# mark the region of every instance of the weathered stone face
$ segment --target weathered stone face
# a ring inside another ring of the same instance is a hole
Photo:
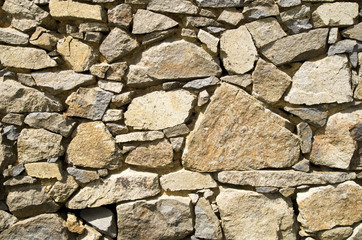
[[[293,165],[298,159],[299,155],[299,142],[298,138],[286,129],[275,122],[265,110],[263,106],[254,98],[245,93],[244,91],[228,84],[223,83],[215,92],[203,116],[200,116],[194,130],[190,134],[187,138],[186,145],[183,156],[183,164],[185,168],[205,172],[210,172],[224,170],[238,170],[272,168],[285,167]]]
[[[84,19],[101,21],[104,20],[104,15],[105,15],[101,7],[101,6],[87,4],[76,2],[70,1],[54,0],[50,0],[49,6],[50,10],[50,14],[55,18],[80,19]]]
[[[184,0],[149,0],[148,2],[147,9],[150,10],[158,12],[178,13],[181,14],[196,14],[198,10],[196,6],[191,3],[190,1]]]
[[[151,12],[151,11],[139,9],[135,15],[133,21],[133,28],[132,33],[135,34],[143,34],[150,33],[156,31],[160,31],[169,29],[178,25],[178,23],[172,19],[164,15]],[[146,21],[150,22],[148,24],[144,24],[145,20]]]
[[[329,3],[323,4],[316,9],[312,14],[313,24],[314,22],[314,27],[335,26],[348,26],[354,24],[355,20],[358,16],[358,4],[350,2],[351,3]]]

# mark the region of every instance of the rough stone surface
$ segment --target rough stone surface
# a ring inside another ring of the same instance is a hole
[[[308,18],[304,19],[302,19],[292,20],[285,23],[286,27],[288,28],[290,33],[293,34],[297,34],[303,32],[304,32],[313,28],[313,27]]]
[[[358,4],[351,2],[339,2],[335,3],[329,3],[323,4],[316,9],[312,14],[313,24],[314,27],[337,26],[346,26],[353,25],[355,21],[358,16]]]
[[[349,225],[362,220],[362,207],[360,203],[362,197],[361,193],[362,187],[352,181],[348,181],[335,186],[330,186],[311,188],[307,192],[297,193],[297,202],[299,210],[298,220],[302,225],[306,231],[311,232],[330,229],[339,225]]]
[[[286,171],[266,170],[261,171],[227,171],[221,172],[216,175],[217,180],[223,183],[238,185],[248,185],[258,187],[293,187],[305,185],[314,185],[329,184],[333,184],[355,179],[356,175],[355,173],[333,172],[320,172],[306,173],[299,171]]]
[[[48,239],[67,240],[71,237],[69,233],[65,227],[65,221],[57,214],[43,214],[27,219],[20,221],[14,225],[10,228],[0,233],[0,238],[4,240],[29,239]]]
[[[138,172],[128,169],[118,174],[114,174],[103,180],[97,180],[90,183],[82,189],[67,202],[67,207],[71,209],[82,209],[88,207],[97,207],[124,201],[140,199],[157,195],[160,191],[158,180],[158,175],[153,173]]]
[[[274,168],[292,166],[297,160],[299,156],[299,139],[288,130],[278,124],[262,106],[259,101],[252,97],[242,90],[228,84],[223,83],[215,92],[203,116],[199,118],[194,129],[187,138],[186,145],[183,156],[183,164],[185,168],[201,171],[238,170],[270,168]],[[254,155],[257,151],[258,155]]]
[[[217,187],[216,182],[212,179],[210,175],[203,173],[194,172],[182,169],[182,170],[164,175],[160,179],[160,183],[162,187],[165,191],[174,191],[191,190],[195,190],[209,188],[213,188]]]
[[[362,23],[359,23],[342,31],[342,35],[345,37],[355,39],[359,41],[362,41]]]
[[[201,29],[200,29],[198,34],[197,36],[201,42],[205,44],[208,49],[213,53],[215,54],[218,52],[219,38],[215,37],[211,34]]]
[[[346,239],[349,240],[357,240],[361,238],[362,236],[362,225],[360,222],[354,229],[352,235],[348,238]]]
[[[27,47],[19,47],[0,45],[0,60],[1,64],[7,67],[21,68],[26,69],[33,69],[37,70],[57,66],[57,63],[48,56],[45,50]]]
[[[353,230],[353,228],[351,227],[337,227],[330,230],[325,230],[327,231],[320,232],[317,234],[319,239],[322,240],[340,240],[345,239],[352,234]]]
[[[53,201],[42,188],[39,184],[33,184],[30,186],[25,186],[17,187],[7,195],[6,203],[9,208],[10,212],[17,217],[22,218],[33,216],[44,213],[50,213],[55,212],[61,207]]]
[[[242,19],[244,19],[244,16],[241,11],[238,10],[234,8],[230,8],[232,9],[226,9],[222,11],[217,20],[219,21],[217,22],[221,22],[235,26],[239,24]]]
[[[201,7],[219,8],[228,7],[242,7],[243,5],[243,1],[241,0],[196,0],[197,5]]]
[[[81,74],[71,70],[64,70],[66,71],[52,72],[35,72],[31,74],[31,75],[35,81],[37,86],[41,87],[49,91],[53,94],[56,94],[73,89],[77,87],[91,84],[95,82],[95,77],[91,75],[85,74]]]
[[[104,115],[102,119],[102,121],[107,122],[115,122],[119,121],[123,119],[123,110],[113,109],[108,109]]]
[[[183,86],[184,89],[201,89],[207,87],[213,86],[219,83],[219,79],[213,76],[210,77],[201,79],[199,79],[193,80],[189,82],[184,85]]]
[[[128,27],[130,24],[132,20],[132,9],[130,5],[126,4],[120,4],[110,9],[109,9],[107,15],[108,13],[108,21],[110,25],[118,27]]]
[[[24,116],[23,114],[9,113],[7,114],[2,118],[1,122],[5,123],[19,126],[23,125],[24,120]]]
[[[254,62],[257,60],[258,54],[253,42],[250,34],[245,26],[241,26],[237,29],[233,30],[228,30],[223,33],[220,40],[221,56],[224,66],[229,73],[233,73],[240,74],[246,73],[254,67]]]
[[[351,79],[351,72],[348,66],[348,59],[344,56],[335,55],[335,56],[326,57],[320,60],[314,61],[306,61],[295,74],[293,78],[293,83],[291,89],[285,99],[288,102],[295,104],[302,104],[311,105],[325,103],[331,103],[335,102],[340,103],[352,101],[353,92],[352,92],[350,83]]]
[[[118,239],[182,239],[193,232],[193,226],[190,205],[191,203],[189,198],[181,197],[165,197],[150,201],[139,201],[117,205],[118,233]]]
[[[114,81],[99,80],[98,82],[98,86],[104,90],[107,91],[115,93],[121,93],[124,87],[124,84],[120,82]]]
[[[67,116],[80,117],[89,119],[94,120],[101,120],[113,96],[113,94],[105,91],[99,88],[80,88],[75,92],[74,92],[66,99],[65,103],[69,106],[66,112]]]
[[[248,19],[258,19],[271,16],[275,16],[279,15],[279,11],[278,7],[274,1],[272,0],[253,0],[255,1],[250,1],[245,4],[243,11],[243,15]]]
[[[32,127],[37,128],[43,128],[50,131],[61,134],[62,136],[67,137],[70,135],[75,125],[75,121],[71,119],[66,117],[63,115],[58,113],[36,112],[27,115],[24,121],[26,124]]]
[[[228,239],[296,239],[296,234],[294,228],[294,214],[291,201],[288,199],[284,199],[276,194],[262,194],[251,191],[228,189],[222,189],[216,200],[219,209],[225,236]]]
[[[310,170],[310,161],[307,159],[303,159],[303,160],[299,162],[292,166],[293,169],[299,171],[305,172],[309,172]]]
[[[88,170],[79,169],[71,167],[68,167],[67,170],[68,174],[74,177],[75,179],[76,180],[81,183],[88,183],[95,180],[99,179],[99,176],[96,171],[92,171]]]
[[[0,232],[1,232],[15,224],[18,220],[17,218],[5,211],[1,210],[0,211]]]
[[[245,74],[241,75],[230,75],[221,77],[221,81],[232,84],[237,85],[237,86],[245,88],[249,86],[252,82],[252,75],[250,74]]]
[[[263,55],[273,63],[276,65],[281,65],[286,63],[300,61],[315,57],[324,53],[326,49],[326,44],[328,33],[328,29],[317,29],[307,32],[285,37],[278,40],[264,47],[261,51],[262,55]],[[281,48],[284,51],[280,51]]]
[[[0,28],[0,42],[8,44],[21,45],[25,45],[28,43],[29,37],[27,34],[21,32],[14,29],[6,28]]]
[[[76,134],[69,145],[67,151],[67,160],[71,163],[77,166],[95,168],[116,168],[120,166],[121,157],[118,152],[118,149],[116,145],[115,141],[102,122],[90,122],[88,123],[83,123],[79,125],[76,131]]]
[[[36,179],[29,176],[24,176],[20,175],[22,176],[17,176],[12,178],[8,180],[3,183],[4,186],[15,186],[19,185],[34,184],[36,181]]]
[[[79,186],[72,176],[67,175],[62,181],[58,181],[53,185],[48,194],[53,198],[55,202],[63,203],[64,202],[77,190]]]
[[[275,18],[270,17],[270,18],[261,19],[256,21],[254,21],[245,25],[250,33],[255,43],[256,47],[260,48],[270,43],[286,36],[287,35],[283,30],[278,22]]]
[[[152,83],[153,79],[166,80],[177,79],[198,78],[203,77],[216,76],[221,73],[221,69],[219,66],[206,51],[194,44],[183,40],[179,41],[161,43],[160,45],[152,47],[143,52],[140,62],[136,65],[131,65],[129,71],[127,84],[138,84],[143,82],[147,79],[151,78]]]
[[[118,143],[137,142],[145,142],[152,141],[164,138],[164,133],[160,131],[145,131],[143,132],[134,132],[125,134],[117,135],[116,138],[116,142]]]
[[[61,37],[60,34],[50,31],[42,27],[37,27],[35,32],[32,35],[29,40],[29,41],[31,44],[47,50],[50,51],[54,50],[60,37]]]
[[[320,107],[310,107],[306,108],[301,107],[301,108],[290,107],[286,107],[283,109],[299,117],[303,120],[308,122],[315,126],[321,127],[325,125],[328,117],[327,111],[324,109]]]
[[[278,69],[274,64],[268,63],[262,59],[259,59],[257,63],[256,67],[252,75],[253,83],[253,90],[252,94],[257,98],[270,104],[273,104],[279,101],[291,83],[291,79],[289,75],[282,71]]]
[[[310,4],[304,4],[306,5],[302,5],[280,13],[281,20],[284,22],[286,22],[297,19],[305,18],[309,18],[310,14]]]
[[[354,111],[346,111],[337,113],[329,117],[324,132],[319,132],[315,135],[310,158],[311,162],[315,164],[328,166],[335,168],[348,169],[355,151],[357,150],[357,140],[351,135],[350,130],[354,127],[360,124],[362,116],[362,110],[358,110]]]
[[[197,202],[196,206],[195,207],[195,237],[203,239],[222,239],[222,231],[220,225],[219,220],[216,216],[209,202],[203,197],[201,197]]]
[[[48,131],[43,129],[23,129],[20,134],[17,147],[18,153],[18,158],[19,162],[24,163],[36,162],[38,161],[61,156],[64,154],[64,149],[61,144],[62,136]]]
[[[165,167],[173,163],[173,149],[171,144],[165,139],[158,141],[147,143],[138,147],[129,153],[125,160],[127,164],[133,165],[150,168],[156,168]]]
[[[280,7],[291,7],[296,6],[301,4],[301,0],[278,0],[277,3]]]
[[[97,208],[85,209],[80,212],[80,217],[97,229],[101,232],[113,238],[115,238],[117,234],[116,221],[115,217],[112,211],[107,208],[103,207],[101,207]]]
[[[302,153],[309,153],[311,149],[312,144],[312,140],[313,134],[312,130],[308,124],[304,122],[297,124],[297,133],[301,140],[301,149]]]
[[[153,11],[160,12],[164,12],[182,14],[195,14],[198,12],[198,8],[189,1],[185,0],[149,0],[148,2],[147,9]]]
[[[159,91],[153,92],[137,98],[133,99],[124,115],[125,117],[125,122],[127,126],[131,126],[137,129],[157,130],[175,126],[183,123],[189,118],[196,99],[196,96],[185,90],[178,90],[169,92]]]
[[[100,21],[104,20],[105,15],[103,11],[101,6],[97,5],[86,4],[78,2],[73,1],[51,0],[50,0],[49,7],[51,16],[55,18],[79,19],[83,19]]]
[[[91,66],[96,62],[97,55],[93,49],[88,45],[70,36],[66,38],[59,40],[57,44],[57,52],[59,52],[67,63],[72,67],[75,72],[81,72],[89,70]]]
[[[100,53],[106,58],[109,63],[113,62],[125,56],[130,53],[136,48],[138,47],[138,43],[136,39],[130,35],[125,31],[120,29],[121,28],[114,28],[110,33],[105,39],[100,46]]]
[[[41,162],[37,162],[35,163],[28,163],[24,165],[26,171],[28,175],[36,178],[47,179],[55,178],[59,180],[62,180],[60,165],[56,163]]]
[[[150,33],[156,31],[160,31],[169,29],[178,25],[178,23],[172,19],[164,15],[151,12],[151,11],[139,9],[134,16],[133,21],[133,26],[132,33],[135,34],[143,34]],[[147,24],[144,23],[147,22]]]
[[[186,124],[182,124],[169,128],[164,129],[163,131],[165,134],[167,138],[176,137],[176,136],[185,135],[189,134],[190,130],[187,126]]]

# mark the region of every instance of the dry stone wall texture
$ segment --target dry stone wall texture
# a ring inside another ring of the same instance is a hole
[[[0,0],[0,240],[54,239],[59,240],[333,240],[362,240],[362,2],[358,0]]]

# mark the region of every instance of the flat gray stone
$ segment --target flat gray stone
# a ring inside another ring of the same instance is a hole
[[[116,221],[115,217],[112,211],[107,208],[103,207],[98,207],[100,208],[93,208],[85,209],[80,212],[80,217],[90,224],[98,230],[103,233],[113,238],[115,238],[117,234]]]
[[[184,85],[183,86],[184,89],[197,89],[197,90],[211,86],[217,85],[219,83],[219,79],[213,76],[210,77],[202,79],[199,79],[193,80],[189,82]]]
[[[160,12],[164,12],[182,14],[189,14],[194,15],[198,13],[198,8],[188,0],[149,0],[148,2],[147,9],[153,11]]]
[[[289,29],[290,33],[294,34],[298,34],[299,33],[304,32],[313,28],[312,24],[310,23],[309,18],[305,18],[307,19],[300,19],[289,21],[285,23],[286,27]]]
[[[99,174],[98,176],[97,171],[85,170],[72,167],[68,167],[67,170],[68,174],[74,177],[75,179],[76,180],[81,183],[88,183],[95,180],[99,179]]]
[[[174,20],[164,15],[141,9],[138,9],[133,19],[133,26],[132,33],[135,34],[144,34],[153,32],[166,30],[174,27],[178,25],[178,23]],[[147,22],[147,24],[144,23]]]
[[[26,34],[17,30],[8,28],[0,28],[0,42],[8,44],[19,45],[25,45],[28,43],[29,39],[29,35]]]
[[[284,110],[290,113],[315,126],[320,127],[324,126],[326,123],[328,116],[327,110],[321,107],[302,107],[298,108],[294,107],[284,107]]]

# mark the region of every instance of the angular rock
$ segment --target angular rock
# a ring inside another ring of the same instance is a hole
[[[56,94],[73,89],[77,87],[91,84],[95,82],[95,77],[91,75],[85,74],[76,73],[75,71],[71,70],[64,70],[66,71],[52,72],[35,72],[31,74],[36,83],[36,85],[50,91],[51,93]]]
[[[116,142],[118,143],[137,142],[143,142],[152,141],[164,138],[164,133],[160,131],[146,131],[144,132],[134,132],[126,134],[118,135],[116,137]]]
[[[194,172],[182,169],[182,170],[164,175],[160,179],[160,183],[162,187],[165,191],[172,191],[193,190],[204,189],[209,188],[213,188],[218,187],[216,183],[209,174]]]
[[[219,66],[206,51],[194,44],[183,40],[172,42],[165,42],[150,48],[142,53],[142,57],[140,61],[137,65],[131,65],[129,70],[127,84],[130,85],[136,85],[142,83],[148,78],[152,83],[153,79],[164,80],[180,79],[199,78],[213,76],[217,76],[221,74],[221,69]]]
[[[30,38],[30,42],[31,44],[45,49],[49,51],[50,51],[54,50],[56,46],[58,41],[61,37],[61,35],[57,33],[53,32],[50,31],[42,27],[37,27],[35,32],[34,32]]]
[[[124,201],[140,199],[157,195],[160,191],[158,180],[158,175],[153,173],[139,172],[128,169],[118,174],[114,174],[102,180],[97,180],[90,183],[82,189],[67,202],[66,206],[71,209],[82,209],[88,207],[98,207],[103,205],[107,205]]]
[[[13,176],[14,177],[19,175],[25,170],[24,165],[25,164],[19,164],[9,169],[10,176]]]
[[[120,4],[108,10],[108,21],[111,26],[121,27],[125,27],[128,28],[132,20],[132,9],[130,5],[128,4]]]
[[[297,116],[303,120],[308,122],[313,125],[319,127],[325,126],[328,116],[327,112],[324,108],[320,107],[299,108],[289,107],[284,107],[284,110],[293,114]]]
[[[65,221],[57,214],[42,214],[28,219],[26,219],[18,222],[8,229],[0,233],[0,238],[4,240],[27,239],[48,239],[67,240],[71,238],[70,234],[65,227]]]
[[[172,147],[175,152],[180,152],[182,149],[185,138],[183,137],[176,137],[174,138],[170,138],[170,140]]]
[[[316,187],[310,189],[306,192],[297,193],[296,201],[297,201],[299,211],[298,220],[307,232],[313,232],[330,229],[336,226],[351,225],[362,220],[362,207],[360,203],[362,200],[362,195],[360,194],[362,190],[361,186],[352,181],[348,181],[335,186]]]
[[[342,31],[342,35],[347,38],[351,38],[360,41],[362,41],[362,23],[359,23]]]
[[[100,78],[105,78],[106,76],[106,74],[109,68],[110,68],[110,64],[105,63],[101,63],[99,64],[95,64],[90,67],[90,72],[91,74]]]
[[[354,229],[352,235],[347,239],[345,240],[357,240],[361,238],[362,236],[362,225],[360,222]]]
[[[56,113],[39,112],[35,112],[27,115],[24,122],[28,125],[35,128],[43,128],[50,131],[61,134],[62,136],[67,137],[70,135],[76,123],[75,121],[69,118],[66,118],[64,115]]]
[[[261,171],[228,171],[220,172],[216,175],[216,179],[220,182],[229,184],[240,185],[248,185],[256,187],[276,187],[280,188],[284,187],[293,187],[305,185],[310,185],[333,184],[343,182],[349,180],[356,179],[356,174],[352,172],[351,173],[339,172],[319,172],[307,173],[299,171],[289,171],[263,170]]]
[[[324,28],[312,30],[308,32],[285,37],[278,40],[268,45],[261,49],[261,53],[274,64],[278,66],[286,63],[300,61],[304,60],[321,55],[325,52],[328,33],[328,29]]]
[[[170,37],[173,35],[177,32],[177,28],[173,28],[171,29],[162,31],[158,31],[147,34],[143,37],[142,42],[143,45],[147,45],[152,44],[152,43],[157,42]]]
[[[182,28],[181,32],[181,36],[184,38],[194,40],[198,37],[197,36],[195,30],[192,29]]]
[[[29,39],[29,35],[26,34],[21,32],[14,29],[6,28],[0,28],[0,42],[7,44],[20,45],[25,45],[27,44]]]
[[[218,50],[219,39],[215,37],[209,33],[201,29],[200,29],[198,34],[197,36],[201,42],[205,44],[208,49],[213,53],[215,54],[219,51]]]
[[[237,29],[225,31],[222,35],[220,41],[220,47],[221,51],[220,55],[223,62],[224,66],[229,73],[241,74],[245,73],[254,68],[254,62],[258,59],[258,54],[250,34],[244,24]]]
[[[139,45],[136,39],[130,35],[125,31],[120,29],[121,28],[114,28],[104,40],[100,46],[99,51],[100,49],[100,52],[106,59],[109,63],[113,62],[129,54],[130,53],[139,46]]]
[[[353,25],[359,14],[358,10],[359,8],[357,3],[349,2],[338,2],[336,3],[326,3],[319,6],[312,14],[313,26],[316,28],[321,27],[332,26],[336,26],[341,27],[346,26]]]
[[[55,178],[59,180],[62,180],[62,175],[60,167],[60,165],[56,163],[40,162],[36,162],[38,163],[28,163],[24,165],[26,171],[28,175],[32,177],[44,179],[48,179]]]
[[[197,202],[196,206],[195,207],[195,237],[203,239],[221,239],[223,238],[219,220],[215,214],[210,204],[205,198],[201,197]]]
[[[127,62],[118,62],[109,65],[109,69],[107,69],[106,74],[106,79],[109,80],[118,81],[122,81],[123,78],[128,68]]]
[[[304,4],[306,5],[302,5],[280,13],[281,20],[284,22],[290,21],[292,20],[305,18],[309,18],[310,14],[310,4]]]
[[[0,61],[2,65],[6,67],[10,67],[28,69],[35,69],[35,70],[53,67],[57,66],[57,63],[48,56],[45,50],[38,49],[34,48],[24,47],[14,47],[10,46],[0,45]]]
[[[187,83],[182,87],[185,89],[195,89],[199,90],[206,87],[213,86],[219,83],[219,79],[213,76],[210,77],[201,79],[193,80]]]
[[[20,130],[16,127],[14,125],[10,125],[5,127],[2,129],[2,134],[5,135],[8,140],[13,141],[17,140],[20,133]]]
[[[327,57],[314,61],[305,61],[296,73],[294,74],[292,86],[288,94],[285,98],[285,101],[294,104],[301,104],[312,105],[316,104],[337,102],[338,103],[351,102],[353,94],[350,83],[351,79],[351,72],[348,63],[347,57],[339,55]]]
[[[156,200],[150,201],[140,201],[121,204],[117,206],[118,232],[118,238],[127,240],[136,239],[183,239],[193,231],[193,227],[191,211],[190,207],[191,203],[189,198],[181,197],[163,197]]]
[[[296,34],[309,30],[313,28],[312,24],[310,23],[308,18],[304,19],[299,19],[290,21],[285,23],[286,27],[288,28],[290,33],[292,34]]]
[[[29,163],[51,158],[56,157],[62,156],[64,153],[64,149],[61,144],[62,136],[48,131],[43,129],[23,129],[20,134],[18,141],[17,147],[18,153],[18,159],[20,163]]]
[[[358,48],[357,43],[357,41],[348,39],[346,39],[337,42],[328,48],[328,56],[330,56],[343,53],[353,53],[355,48]]]
[[[22,126],[24,121],[24,116],[23,114],[9,113],[7,114],[3,117],[1,121],[4,123],[20,126]]]
[[[105,14],[101,6],[88,4],[77,2],[70,0],[65,1],[61,0],[50,0],[49,6],[50,12],[53,18],[60,19],[79,19],[92,20],[101,21],[105,20]]]
[[[135,34],[143,34],[150,33],[156,31],[160,31],[169,29],[174,27],[178,25],[178,23],[174,20],[164,15],[141,9],[138,9],[133,19],[133,26],[132,33]],[[147,24],[144,23],[147,22]]]
[[[296,232],[294,229],[294,215],[292,203],[289,199],[285,199],[276,194],[262,194],[251,191],[228,189],[222,189],[221,193],[217,196],[216,201],[219,208],[223,228],[226,239],[287,239],[289,240],[296,239]]]
[[[74,214],[70,213],[67,214],[67,219],[66,226],[69,231],[72,232],[79,234],[81,234],[85,232],[84,230],[87,229],[84,226],[82,221],[77,218]],[[81,239],[80,237],[79,239]]]
[[[340,240],[345,239],[352,234],[353,230],[353,228],[351,227],[337,227],[330,230],[322,231],[324,232],[319,232],[317,235],[319,240]]]
[[[171,144],[165,139],[157,141],[148,143],[139,146],[129,153],[125,160],[127,164],[133,165],[150,168],[156,168],[165,167],[173,163],[173,149]]]
[[[312,140],[313,134],[312,130],[307,123],[303,122],[297,125],[297,133],[301,140],[301,152],[305,154],[310,152],[312,144]]]
[[[153,11],[160,12],[164,12],[182,14],[189,14],[193,15],[198,13],[198,8],[189,1],[187,0],[149,0],[148,2],[147,9]]]
[[[115,238],[117,234],[116,221],[115,217],[112,211],[107,208],[103,207],[101,207],[97,208],[85,209],[80,212],[80,217],[97,229],[101,232],[113,238]]]
[[[256,67],[252,75],[253,83],[253,90],[252,94],[257,98],[270,104],[274,104],[278,102],[281,98],[291,83],[291,77],[287,74],[279,69],[274,65],[263,60],[264,59],[259,59],[257,63]]]
[[[241,7],[243,6],[243,0],[196,0],[197,5],[200,7],[220,8]]]
[[[278,0],[277,3],[280,7],[291,7],[296,6],[301,4],[301,0]]]
[[[113,94],[96,87],[97,88],[80,88],[75,92],[68,96],[65,102],[69,106],[66,112],[67,116],[81,117],[93,120],[101,120],[113,96]]]
[[[36,181],[36,179],[29,176],[24,176],[20,175],[22,176],[18,176],[11,178],[3,183],[4,186],[15,186],[19,185],[34,184]]]
[[[109,32],[109,28],[106,23],[96,22],[84,22],[86,23],[81,23],[79,26],[79,32]]]
[[[57,46],[57,51],[72,68],[75,72],[81,72],[89,70],[92,65],[96,62],[97,55],[92,47],[76,39],[74,39],[69,35],[67,38],[59,40]]]
[[[83,123],[78,126],[75,137],[73,138],[68,147],[66,156],[69,163],[71,163],[77,166],[93,168],[117,168],[121,165],[120,163],[121,157],[119,153],[118,148],[115,141],[112,136],[108,131],[105,126],[103,122],[90,122],[86,123]]]
[[[275,16],[279,15],[279,9],[278,7],[273,0],[256,0],[252,1],[250,1],[244,5],[243,14],[247,19],[257,19],[271,16]]]
[[[198,106],[200,107],[204,105],[208,102],[209,102],[210,98],[210,97],[209,93],[205,90],[203,90],[203,91],[199,93],[197,105]]]
[[[119,121],[123,119],[123,110],[113,109],[108,109],[104,115],[102,119],[103,122],[114,122]]]
[[[245,25],[250,33],[254,41],[257,48],[260,48],[270,43],[286,36],[287,35],[283,30],[278,22],[275,18],[270,17],[270,18],[261,19],[256,21],[254,21]]]
[[[108,129],[112,134],[114,136],[122,134],[124,134],[128,133],[128,129],[127,126],[121,124],[113,123],[106,123],[106,126]]]
[[[328,40],[328,44],[333,44],[340,40],[339,29],[336,27],[332,28],[331,28],[329,32]]]
[[[357,144],[358,139],[354,139],[350,132],[350,130],[360,124],[362,116],[362,110],[350,111],[346,110],[335,114],[329,117],[324,131],[319,132],[314,136],[314,140],[310,157],[311,162],[315,164],[327,166],[335,168],[348,169],[355,151],[359,148]]]
[[[1,210],[0,211],[0,233],[5,230],[9,228],[17,222],[18,220],[17,218],[5,211]]]
[[[122,92],[124,85],[123,83],[114,81],[99,80],[98,82],[98,86],[104,90],[109,91],[114,93],[118,93]]]
[[[243,18],[244,20],[244,16],[241,11],[238,10],[234,8],[230,8],[232,9],[226,9],[222,11],[217,20],[218,22],[222,22],[234,26],[238,25]]]
[[[304,159],[291,167],[294,168],[292,169],[299,171],[305,172],[309,172],[310,170],[310,161],[308,159]]]
[[[199,116],[194,129],[187,138],[186,145],[182,158],[184,168],[205,172],[210,172],[224,170],[238,170],[272,168],[282,168],[291,166],[298,161],[299,153],[299,138],[278,123],[278,119],[265,109],[260,102],[241,89],[228,84],[223,83],[216,90],[203,116]]]
[[[182,124],[169,128],[164,129],[163,131],[167,138],[175,137],[178,136],[182,135],[186,135],[190,133],[190,129],[188,128],[186,124]]]
[[[97,171],[94,171],[79,169],[71,167],[68,167],[67,170],[68,173],[76,179],[74,180],[76,180],[81,183],[88,183],[95,180],[99,179],[99,174],[98,176]]]
[[[212,18],[207,17],[191,16],[186,16],[184,19],[183,24],[184,22],[185,27],[189,27],[200,28],[214,26],[222,26],[221,24],[216,21]]]
[[[229,75],[221,77],[221,81],[232,84],[237,85],[237,86],[245,88],[249,86],[252,82],[252,75],[250,74],[245,74],[241,75]]]
[[[28,217],[44,213],[50,213],[55,212],[61,207],[53,201],[39,184],[31,184],[33,185],[17,187],[13,189],[9,193],[6,200],[6,203],[9,208],[10,212],[17,217],[22,218]]]
[[[156,91],[134,99],[132,101],[124,115],[126,125],[134,127],[135,129],[154,130],[159,130],[175,126],[184,123],[189,118],[196,99],[196,96],[185,90],[177,90],[168,92],[162,91]]]
[[[54,200],[54,201],[58,203],[62,203],[66,201],[78,188],[79,186],[72,176],[66,175],[66,177],[61,181],[57,181],[52,187],[48,193]]]

